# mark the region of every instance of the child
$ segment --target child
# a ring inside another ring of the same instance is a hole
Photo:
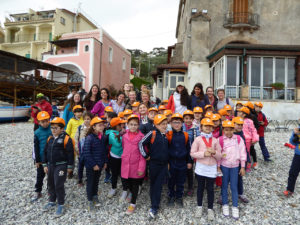
[[[242,108],[238,110],[238,117],[240,117],[243,119],[244,119],[243,131],[245,138],[246,150],[247,148],[248,154],[250,154],[250,149],[251,145],[255,144],[259,139],[256,129],[254,126],[253,122],[250,118],[250,110],[246,107],[242,107]],[[251,170],[251,162],[247,164],[247,172],[250,172]]]
[[[245,145],[245,138],[243,132],[243,128],[244,120],[240,117],[234,117],[232,120],[232,121],[234,124],[234,134],[240,136],[244,142]],[[249,203],[249,202],[248,198],[244,195],[243,182],[243,178],[239,173],[238,178],[238,191],[239,199],[244,203]],[[250,158],[248,154],[246,149],[245,149],[247,156],[247,163],[249,159],[250,161]],[[241,163],[239,166],[239,171],[241,168]]]
[[[206,114],[208,112],[213,113],[214,110],[212,105],[206,105],[204,108]]]
[[[183,116],[178,113],[173,114],[171,119],[172,131],[169,131],[166,135],[169,142],[169,158],[170,156],[169,165],[169,173],[170,175],[168,184],[169,192],[168,205],[173,207],[175,202],[181,207],[183,207],[183,195],[185,179],[186,179],[187,169],[192,169],[192,160],[190,156],[190,143],[188,137],[188,133],[182,131],[183,120]],[[176,184],[176,193],[174,189]]]
[[[243,103],[241,102],[237,102],[236,105],[234,113],[234,116],[237,116],[238,109],[242,108],[243,107]]]
[[[78,156],[78,185],[79,187],[83,186],[83,184],[82,180],[84,167],[83,154],[83,150],[85,138],[88,131],[90,127],[90,123],[93,118],[93,114],[92,114],[89,112],[84,112],[83,117],[84,123],[78,127],[77,131],[74,138],[75,140],[75,151]]]
[[[51,103],[52,105],[52,114],[51,119],[54,119],[55,117],[59,117],[59,113],[57,105],[57,102],[54,98]]]
[[[122,143],[122,138],[120,134],[122,130],[122,128],[121,124],[127,123],[125,122],[127,121],[123,120],[122,120],[118,117],[114,118],[110,121],[110,126],[111,128],[104,133],[108,136],[108,143],[110,147],[109,165],[112,173],[111,181],[112,183],[112,187],[108,194],[108,198],[112,198],[116,193],[117,182],[119,175],[120,177],[121,169],[121,156],[123,152]],[[123,186],[123,191],[122,196],[126,194],[127,195],[124,184]],[[122,182],[123,184],[123,179]]]
[[[183,127],[183,131],[188,133],[190,145],[192,145],[192,144],[196,137],[198,137],[200,134],[200,128],[194,125],[193,126],[194,114],[191,110],[186,110],[183,114],[183,120],[184,122]],[[193,171],[193,167],[191,167],[187,169],[188,190],[187,194],[188,196],[192,196],[194,187],[193,180],[194,175]]]
[[[235,220],[239,218],[238,200],[238,189],[237,191],[238,183],[238,174],[240,173],[241,177],[245,175],[245,165],[247,157],[245,150],[245,146],[243,142],[239,136],[233,134],[234,130],[234,123],[231,121],[225,121],[222,123],[224,135],[219,138],[219,142],[221,146],[222,158],[218,163],[218,166],[221,166],[222,174],[223,172],[221,193],[222,197],[222,202],[223,206],[222,207],[223,215],[227,217],[229,216],[228,195],[228,186],[230,182],[230,186],[232,195],[232,216]],[[239,171],[239,164],[241,164],[241,168]]]
[[[73,109],[74,117],[70,119],[67,125],[66,132],[70,137],[74,139],[75,135],[77,131],[78,127],[79,126],[83,123],[83,119],[82,114],[83,116],[83,110],[84,110],[81,105],[77,105],[73,107]]]
[[[149,123],[148,122],[148,108],[146,104],[145,103],[141,103],[138,108],[138,110],[140,117],[140,125],[143,124]]]
[[[157,114],[158,113],[158,109],[154,107],[153,107],[148,110],[148,123],[144,124],[141,124],[139,128],[140,131],[145,135],[151,131],[155,129],[155,127],[153,123],[154,118]]]
[[[74,147],[72,139],[68,135],[64,130],[65,122],[62,118],[56,117],[51,121],[51,127],[52,135],[48,139],[44,151],[43,165],[45,174],[49,175],[48,176],[48,186],[49,202],[44,206],[43,211],[48,211],[54,207],[57,198],[58,206],[54,217],[59,217],[63,215],[64,211],[65,191],[64,184],[66,180],[67,172],[71,173],[73,167],[74,161]]]
[[[172,111],[170,110],[164,110],[164,114],[167,118],[168,123],[167,130],[167,131],[171,131],[172,130],[171,123],[170,125],[171,121]]]
[[[162,106],[163,104],[166,108],[168,104],[168,100],[163,100],[162,102]]]
[[[158,114],[164,114],[164,112],[166,109],[167,108],[163,105],[160,105],[158,108]]]
[[[271,161],[269,153],[267,148],[265,144],[264,133],[265,127],[269,126],[268,125],[268,120],[267,120],[265,115],[262,112],[263,104],[260,102],[256,102],[254,105],[256,113],[257,113],[257,118],[260,125],[258,130],[259,138],[259,144],[265,161],[267,162]],[[257,165],[256,166],[257,168]]]
[[[211,118],[213,114],[212,112],[206,112],[204,117],[207,118],[211,119]]]
[[[139,143],[139,149],[143,157],[147,160],[149,160],[150,184],[150,188],[151,208],[149,213],[150,217],[154,219],[156,217],[159,207],[161,197],[162,187],[166,176],[168,171],[169,152],[168,149],[168,141],[165,135],[167,127],[167,119],[165,115],[157,114],[154,119],[155,130],[148,133]],[[144,145],[149,145],[149,151],[145,151]]]
[[[146,165],[146,161],[143,157],[139,151],[138,145],[144,136],[138,129],[139,125],[139,117],[136,115],[130,115],[127,121],[128,127],[129,128],[123,136],[122,139],[123,152],[121,162],[121,176],[126,187],[128,187],[131,193],[130,204],[126,212],[128,215],[132,214],[135,210],[136,204],[136,200],[138,195],[139,185],[145,174]],[[127,195],[127,191],[126,194],[122,200],[124,201]]]
[[[228,116],[225,118],[228,120],[232,120],[234,116],[233,114],[233,110],[231,106],[229,105],[225,105],[224,108],[227,112]]]
[[[139,115],[139,111],[138,110],[140,103],[139,102],[135,102],[130,106],[132,106],[132,110],[133,114],[138,115]]]
[[[37,114],[37,119],[39,123],[39,127],[38,129],[34,131],[34,153],[35,165],[37,169],[37,174],[35,188],[35,194],[32,198],[31,200],[32,202],[36,201],[40,198],[42,197],[41,191],[42,193],[43,182],[45,175],[43,168],[42,163],[44,156],[44,149],[47,142],[48,137],[52,134],[51,131],[49,124],[50,126],[50,116],[47,111],[42,111]]]
[[[133,114],[133,111],[129,109],[127,109],[123,112],[124,116],[124,120],[127,120],[128,117]]]
[[[198,127],[199,127],[199,129],[201,124],[200,124],[203,114],[203,109],[200,107],[194,107],[193,111],[194,115],[194,119],[193,124]]]
[[[205,186],[207,191],[208,207],[208,220],[214,220],[213,204],[214,200],[214,184],[217,173],[217,161],[221,159],[221,148],[217,140],[212,136],[213,124],[212,120],[208,118],[204,118],[201,122],[201,129],[202,131],[199,137],[196,138],[192,146],[191,151],[191,156],[198,161],[196,161],[195,171],[198,182],[197,196],[197,200],[198,206],[196,209],[195,217],[201,217],[202,215],[203,194]]]
[[[221,117],[221,120],[222,122],[228,120],[227,117],[228,116],[229,116],[228,112],[224,109],[220,109],[218,112]]]
[[[213,137],[218,138],[220,136],[222,136],[222,132],[221,117],[219,114],[213,114],[211,118],[211,120],[212,120],[214,124],[214,128],[212,133],[213,135]]]
[[[299,129],[300,131],[300,124],[299,127],[294,129],[290,139],[290,143],[293,145],[295,145],[295,152],[291,166],[289,171],[288,184],[287,189],[282,193],[287,197],[291,196],[294,192],[296,181],[300,171],[300,149],[299,145],[300,139],[300,134]]]
[[[88,202],[88,210],[90,211],[94,209],[94,206],[99,206],[100,204],[98,197],[98,191],[99,179],[101,174],[101,170],[106,168],[108,160],[107,155],[108,151],[107,146],[107,136],[105,136],[103,131],[105,127],[104,120],[98,117],[94,117],[90,123],[90,127],[87,133],[84,144],[83,151],[84,164],[86,168],[87,182],[87,189],[86,187]]]

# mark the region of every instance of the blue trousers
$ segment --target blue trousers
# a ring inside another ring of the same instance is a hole
[[[232,168],[228,168],[223,166],[221,166],[222,174],[223,172],[222,183],[221,193],[222,197],[222,204],[224,205],[228,205],[228,186],[230,182],[230,186],[232,195],[232,205],[235,207],[239,206],[238,205],[238,179],[239,167]]]
[[[293,158],[293,159],[289,172],[288,183],[287,190],[294,192],[295,186],[296,181],[300,171],[300,155],[296,155],[296,153]]]
[[[81,182],[82,182],[84,167],[84,163],[83,159],[79,157],[78,160],[78,181]]]
[[[270,156],[267,148],[265,144],[265,140],[264,137],[259,137],[259,143],[264,159],[265,160],[269,158],[270,158]]]
[[[168,170],[167,164],[156,164],[155,162],[151,162],[150,160],[149,166],[150,184],[150,191],[151,207],[152,209],[157,210],[159,209],[159,204],[160,204],[162,188],[165,178],[167,174]]]
[[[182,198],[183,196],[184,189],[184,185],[186,178],[187,169],[180,169],[172,167],[171,166],[169,170],[170,176],[168,183],[169,193],[169,197],[171,197]],[[175,189],[175,185],[176,187],[176,192]]]
[[[101,174],[101,170],[95,171],[92,169],[86,169],[87,181],[87,183],[86,188],[88,201],[92,201],[94,196],[96,196],[98,195],[98,191],[99,179]]]
[[[238,195],[243,195],[243,177],[242,176],[238,174]],[[239,167],[239,172],[241,168],[241,164]]]

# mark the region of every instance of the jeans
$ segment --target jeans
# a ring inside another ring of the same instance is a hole
[[[228,205],[228,186],[230,182],[230,186],[232,195],[232,205],[235,207],[239,206],[238,205],[238,179],[239,167],[232,168],[228,168],[223,166],[221,166],[222,174],[223,172],[222,183],[221,193],[222,197],[222,204],[224,205]]]
[[[287,190],[294,192],[295,186],[296,181],[300,171],[300,155],[296,155],[296,153],[293,158],[293,159],[289,172],[288,183]]]
[[[265,140],[264,137],[259,137],[259,143],[264,159],[265,160],[270,158],[270,156],[267,148],[265,144]]]

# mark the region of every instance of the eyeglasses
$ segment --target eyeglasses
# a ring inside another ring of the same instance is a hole
[[[60,128],[58,127],[51,127],[51,130],[58,130]]]

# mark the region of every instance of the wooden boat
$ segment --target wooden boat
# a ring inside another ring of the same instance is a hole
[[[29,106],[15,106],[17,107],[9,106],[0,106],[0,122],[20,121],[28,121],[30,117],[29,111],[31,107]]]

